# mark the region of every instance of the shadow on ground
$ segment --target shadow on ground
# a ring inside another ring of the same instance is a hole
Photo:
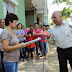
[[[39,60],[36,59],[36,62],[34,63],[31,62],[33,61],[29,62],[31,61],[23,62],[19,62],[19,65],[18,72],[43,72],[43,59]]]
[[[49,51],[48,58],[46,62],[47,66],[47,72],[59,72],[59,65],[57,56],[56,47],[52,45],[49,46]],[[69,65],[68,63],[69,72],[71,72],[71,70]]]
[[[29,61],[25,62],[19,62],[18,72],[59,72],[59,67],[57,55],[56,48],[57,47],[53,45],[49,45],[49,51],[47,60],[45,60],[42,58],[39,60],[37,60],[37,58],[35,63],[32,63],[32,60],[30,63]],[[44,71],[44,61],[46,66],[46,71]],[[68,64],[69,72],[71,72],[71,68],[70,70],[69,62]]]

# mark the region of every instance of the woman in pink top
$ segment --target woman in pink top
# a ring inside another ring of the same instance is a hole
[[[43,40],[45,53],[45,60],[47,58],[48,48],[48,44],[46,35],[49,33],[46,31],[46,28],[44,24],[43,26],[43,35],[44,39]]]
[[[25,31],[25,36],[30,30],[34,35],[35,33],[34,26],[31,24],[30,23],[30,28]]]
[[[37,28],[33,30],[35,30],[36,34],[35,34],[37,38],[40,37],[41,39],[40,41],[36,42],[36,50],[37,58],[40,59],[39,54],[41,53],[38,53],[38,48],[42,48],[40,50],[42,55],[43,53],[43,47],[44,49],[43,45],[44,47],[42,39],[42,33],[43,35],[42,29],[40,29],[38,23],[35,23],[35,28]]]

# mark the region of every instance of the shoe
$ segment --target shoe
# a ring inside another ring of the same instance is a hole
[[[23,59],[24,62],[27,62],[25,61],[27,60]]]
[[[37,56],[37,59],[40,60],[40,58],[41,57]]]
[[[43,54],[41,54],[40,57],[43,57]]]
[[[31,59],[28,60],[31,61]]]
[[[45,56],[45,59],[47,59],[47,56]]]
[[[22,62],[23,60],[21,57],[20,61]]]

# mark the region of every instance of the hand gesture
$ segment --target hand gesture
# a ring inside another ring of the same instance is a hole
[[[51,33],[49,33],[46,35],[47,37],[48,40],[51,36]]]

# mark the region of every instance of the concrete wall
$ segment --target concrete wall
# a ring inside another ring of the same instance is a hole
[[[33,5],[37,8],[36,9],[40,11],[43,10],[43,0],[32,0]]]
[[[17,16],[19,17],[19,21],[17,22],[22,23],[26,28],[25,19],[25,1],[23,0],[16,0],[18,1],[17,12]]]
[[[32,11],[26,11],[25,15],[26,17],[26,27],[29,28],[30,24],[34,24],[34,12]]]
[[[26,28],[25,19],[25,1],[23,0],[17,0],[18,2],[17,11],[17,15],[19,19],[19,21],[17,22],[22,23]],[[3,7],[3,0],[0,0],[0,19],[4,18]]]
[[[4,18],[3,9],[3,0],[0,0],[0,19],[3,19]]]

